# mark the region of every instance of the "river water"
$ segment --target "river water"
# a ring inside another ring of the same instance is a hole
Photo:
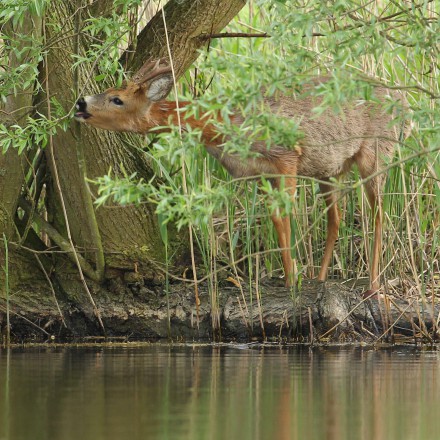
[[[343,439],[353,440],[360,439],[386,440],[440,439],[440,354],[434,350],[421,350],[409,347],[381,349],[334,347],[278,347],[254,345],[151,345],[16,348],[0,351],[0,440],[128,440],[147,439],[193,440],[226,439],[232,440]]]

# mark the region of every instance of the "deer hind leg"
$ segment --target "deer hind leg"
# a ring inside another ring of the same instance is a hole
[[[293,261],[291,256],[290,247],[290,238],[291,234],[290,227],[290,221],[289,217],[282,217],[279,212],[274,212],[271,217],[275,227],[277,234],[278,238],[279,246],[281,250],[282,261],[285,274],[285,283],[286,287],[290,287],[294,282],[294,268]]]
[[[378,174],[370,179],[365,185],[365,189],[373,216],[374,230],[374,235],[370,271],[370,290],[366,293],[369,295],[379,290],[380,284],[379,266],[382,247],[382,210],[380,193],[384,183],[385,177],[383,174]],[[377,159],[377,155],[371,157],[364,155],[356,161],[362,178],[365,179],[377,172],[380,168]]]
[[[285,283],[286,287],[292,286],[295,282],[295,273],[294,262],[291,255],[291,236],[290,215],[281,215],[278,210],[272,214],[272,219],[277,233],[279,245],[281,251],[283,266],[285,274]],[[292,198],[294,197],[296,186],[296,178],[290,177],[285,179],[285,190],[288,191]],[[274,182],[274,187],[280,190],[280,180],[278,177]]]
[[[377,176],[370,181],[366,183],[365,188],[373,216],[374,226],[374,236],[370,272],[370,293],[376,292],[380,286],[379,266],[382,247],[382,212],[381,199],[379,194],[379,190],[384,182],[381,176]]]
[[[335,189],[332,185],[325,183],[320,183],[320,188],[325,200],[327,208],[327,234],[324,254],[321,265],[320,271],[318,276],[318,280],[325,281],[327,276],[327,271],[330,264],[335,243],[337,239],[340,221],[340,213],[337,204],[337,198],[334,191]]]

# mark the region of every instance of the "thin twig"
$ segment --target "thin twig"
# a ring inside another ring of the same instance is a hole
[[[29,319],[24,316],[20,313],[10,310],[10,313],[22,319],[38,329],[44,333],[48,336],[51,336],[50,333],[49,333],[41,327],[36,324]],[[1,309],[6,312],[6,308],[4,306],[0,305],[0,309]]]
[[[384,333],[378,337],[377,340],[378,341],[381,339],[390,331],[396,326],[398,322],[401,318],[403,316],[415,327],[431,341],[432,341],[431,337],[426,333],[416,324],[414,322],[411,318],[406,315],[407,310],[418,300],[415,299],[410,303],[406,306],[404,310],[401,310],[399,306],[389,297],[389,299],[400,313],[400,314]]]
[[[54,288],[49,276],[42,263],[38,255],[34,254],[35,257],[48,282],[57,308],[61,318],[63,324],[66,329],[67,327],[64,317],[64,316],[59,305]]]
[[[367,297],[362,300],[347,313],[341,320],[322,335],[318,336],[318,340],[321,340],[331,333],[336,329],[351,316],[353,312],[368,300],[369,298]]]
[[[197,274],[196,270],[195,257],[192,226],[190,225],[188,226],[189,234],[189,240],[193,275],[197,320],[197,327],[199,327],[199,309],[200,301],[199,296]],[[163,20],[168,54],[173,78],[175,97],[177,108],[179,108],[179,105],[177,89],[177,84],[173,62],[170,44],[168,36],[168,32],[164,8],[162,8],[162,16]],[[182,156],[181,165],[182,173],[183,189],[186,196],[188,192],[186,178],[185,163],[184,156]],[[180,112],[177,112],[177,117],[180,135],[182,139],[182,126],[180,116]]]

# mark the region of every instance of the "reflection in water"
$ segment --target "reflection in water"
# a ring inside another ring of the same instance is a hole
[[[0,440],[54,440],[197,439],[266,440],[303,439],[364,439],[385,440],[440,439],[440,421],[438,415],[440,405],[439,356],[437,352],[398,348],[378,351],[358,348],[255,347],[244,349],[238,346],[179,346],[154,345],[139,347],[61,347],[0,351]]]

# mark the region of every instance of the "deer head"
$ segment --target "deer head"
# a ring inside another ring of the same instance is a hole
[[[78,121],[95,127],[112,131],[128,131],[144,133],[154,126],[160,125],[160,121],[156,116],[153,108],[155,104],[165,99],[173,85],[173,78],[170,66],[161,67],[162,60],[145,63],[132,79],[119,88],[110,88],[97,95],[81,97],[77,102],[75,117]]]

